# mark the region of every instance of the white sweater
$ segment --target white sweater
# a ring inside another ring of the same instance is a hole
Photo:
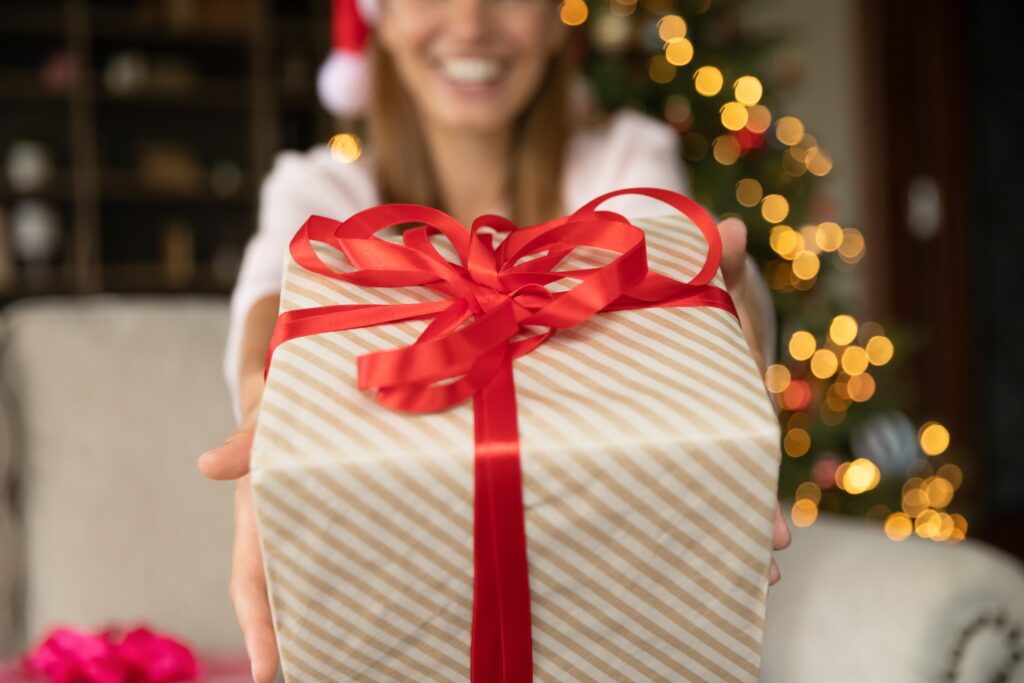
[[[284,261],[290,239],[312,213],[342,220],[356,212],[381,203],[374,180],[372,156],[365,154],[349,165],[334,161],[325,145],[318,145],[304,152],[292,150],[279,151],[261,186],[256,231],[246,245],[236,285],[231,295],[229,327],[223,366],[236,422],[241,420],[238,384],[241,341],[245,318],[256,300],[281,290]],[[692,192],[680,156],[678,134],[664,122],[631,109],[618,110],[604,124],[575,132],[568,144],[562,187],[562,205],[571,211],[604,192],[627,187],[661,187],[688,195]],[[601,207],[631,218],[665,215],[667,207],[651,198],[627,196],[611,199]],[[750,256],[746,266],[755,276],[766,319],[765,357],[769,363],[774,358],[775,324],[771,298]]]

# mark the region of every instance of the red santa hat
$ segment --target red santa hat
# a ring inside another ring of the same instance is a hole
[[[336,116],[352,116],[360,114],[364,109],[370,86],[370,80],[366,48],[370,26],[376,22],[378,7],[377,0],[332,0],[332,42],[331,51],[320,67],[317,76],[317,89],[320,102],[328,111]]]

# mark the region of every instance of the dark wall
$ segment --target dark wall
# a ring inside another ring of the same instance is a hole
[[[988,0],[967,4],[969,18],[968,127],[964,132],[969,158],[972,232],[977,248],[971,250],[977,281],[976,352],[980,361],[977,376],[979,402],[977,417],[979,443],[985,467],[985,492],[989,497],[992,523],[1014,527],[1024,545],[1024,87],[1024,44],[1019,33],[1024,14],[1018,2]]]

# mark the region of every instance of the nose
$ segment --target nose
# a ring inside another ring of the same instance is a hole
[[[489,19],[489,0],[450,0],[451,10],[448,19],[448,28],[455,37],[468,42],[479,40],[487,35]]]

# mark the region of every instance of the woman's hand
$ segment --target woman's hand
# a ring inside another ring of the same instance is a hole
[[[235,534],[229,591],[243,635],[255,683],[272,683],[278,668],[278,654],[266,586],[254,512],[252,504],[249,470],[250,453],[256,422],[257,410],[252,409],[237,431],[222,446],[203,453],[198,460],[198,468],[209,479],[220,480],[238,479],[235,494]]]
[[[789,546],[791,542],[791,533],[782,514],[780,505],[777,501],[775,512],[775,523],[773,533],[773,541],[772,546],[774,551],[779,551]],[[781,579],[781,574],[773,556],[770,563],[769,576],[770,580],[768,585],[773,585]]]
[[[729,218],[718,224],[723,250],[721,261],[721,268],[727,289],[740,310],[741,318],[745,317],[750,318],[750,311],[742,309],[749,307],[746,259],[747,228],[740,218]],[[773,532],[773,550],[777,551],[788,547],[791,542],[791,533],[782,514],[780,505],[777,503],[775,511],[775,524]],[[759,358],[761,346],[758,340],[747,338],[762,373],[764,372],[764,358]],[[781,574],[773,557],[770,564],[770,586],[780,581]],[[757,324],[746,327],[756,328]]]

